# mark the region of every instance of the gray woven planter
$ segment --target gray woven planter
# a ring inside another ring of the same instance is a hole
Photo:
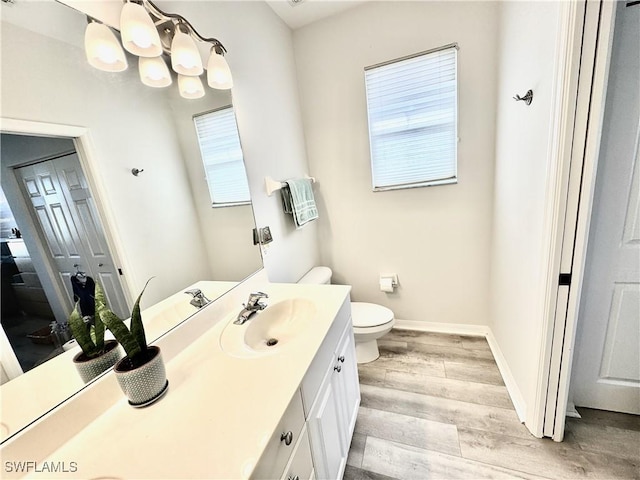
[[[125,357],[115,365],[114,371],[121,388],[128,398],[131,405],[136,407],[147,406],[159,399],[166,391],[168,387],[165,368],[160,349],[156,346],[149,346],[148,349],[151,353],[152,357],[146,364],[134,369],[128,369],[129,358]]]
[[[113,340],[109,340],[105,342],[105,348],[107,351],[103,354],[97,357],[89,359],[85,359],[84,353],[80,353],[74,356],[73,361],[79,374],[84,382],[86,383],[102,373],[112,367],[123,357],[123,353],[117,341]]]

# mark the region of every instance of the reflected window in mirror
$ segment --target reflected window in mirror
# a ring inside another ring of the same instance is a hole
[[[203,162],[211,200],[213,207],[220,207],[250,204],[250,195],[240,141],[233,107],[230,105],[213,111],[193,116],[201,155]]]

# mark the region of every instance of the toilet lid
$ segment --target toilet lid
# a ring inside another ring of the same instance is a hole
[[[394,317],[393,312],[389,309],[380,305],[370,303],[356,302],[351,302],[352,316],[352,326],[361,328],[372,327],[383,325],[392,321]]]

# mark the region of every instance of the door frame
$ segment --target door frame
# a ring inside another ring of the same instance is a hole
[[[587,248],[603,119],[617,2],[602,0],[587,0],[585,7],[599,6],[597,25],[597,40],[583,52],[581,38],[574,37],[568,49],[569,63],[574,63],[574,68],[566,71],[564,81],[575,85],[575,102],[556,107],[564,118],[559,135],[559,143],[564,146],[559,156],[557,169],[549,174],[549,203],[552,207],[547,215],[550,234],[548,263],[544,265],[546,289],[542,335],[536,391],[530,425],[531,432],[538,437],[551,436],[554,441],[563,441],[572,364]],[[556,315],[561,268],[566,262],[562,259],[563,250],[573,258],[570,264],[571,281],[566,302],[566,314]],[[572,159],[580,163],[582,185],[569,185],[569,174]],[[573,29],[579,24],[583,26],[590,21],[586,15],[581,18],[575,11]],[[578,84],[588,78],[588,94],[578,95]],[[575,62],[580,59],[594,65],[591,69],[575,69]],[[575,222],[566,221],[569,215],[575,217]],[[567,244],[566,238],[574,238],[572,243]],[[549,392],[553,393],[554,402],[549,399]],[[565,228],[574,228],[573,232],[565,232]],[[595,33],[586,29],[584,33]]]
[[[2,133],[39,136],[51,136],[71,138],[74,144],[81,168],[87,181],[105,235],[106,243],[115,264],[119,266],[125,271],[133,271],[127,261],[126,252],[119,236],[113,233],[117,231],[115,216],[109,206],[107,193],[100,179],[98,163],[90,130],[84,127],[0,117],[0,129]],[[49,299],[56,318],[60,317],[62,312],[66,312],[65,301],[66,295],[57,281],[52,280],[55,271],[42,239],[38,236],[39,249],[49,276],[49,290],[55,292],[55,299]],[[118,276],[128,309],[130,309],[136,294],[132,291],[126,275]],[[23,204],[25,200],[21,197],[17,200]],[[32,226],[36,229],[35,222]]]

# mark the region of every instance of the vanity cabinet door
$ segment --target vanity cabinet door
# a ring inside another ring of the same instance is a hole
[[[295,448],[301,438],[305,424],[301,395],[299,390],[297,390],[279,423],[274,433],[265,447],[262,455],[251,476],[252,480],[265,479],[273,480],[281,477],[286,470],[285,468],[292,457]]]
[[[282,480],[308,480],[313,474],[313,465],[312,461],[309,441],[306,427],[301,434],[298,443],[282,478]]]
[[[356,354],[355,356],[354,338],[352,328],[349,326],[345,331],[338,348],[336,361],[336,365],[341,368],[335,371],[339,381],[338,386],[338,395],[341,406],[343,439],[348,448],[350,444],[354,429],[360,402],[359,380],[358,376]]]
[[[339,394],[339,377],[332,370],[326,377],[309,419],[309,432],[311,437],[312,449],[316,475],[320,479],[338,479],[344,468],[343,464],[346,460],[346,447],[344,443],[344,436],[341,423],[342,418]]]

